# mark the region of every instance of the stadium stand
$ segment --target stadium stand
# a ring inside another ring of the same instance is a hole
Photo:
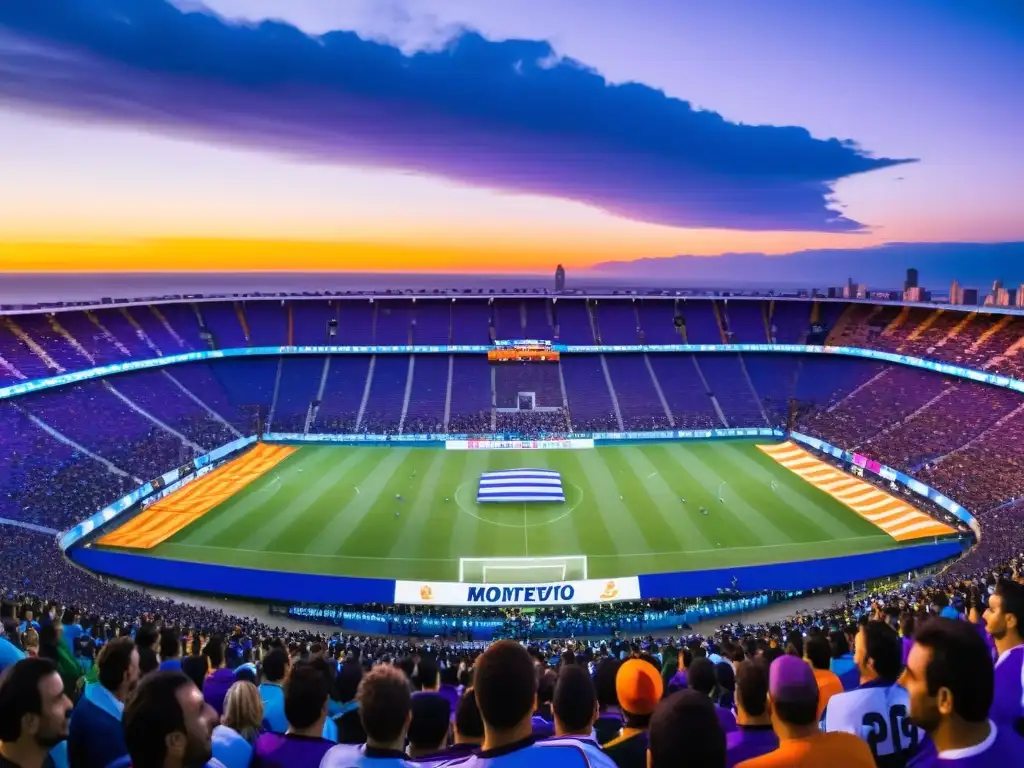
[[[878,621],[901,629],[904,665],[916,630],[934,654],[947,647],[978,654],[954,626],[925,623],[936,613],[954,618],[1001,654],[997,671],[990,650],[971,660],[972,679],[993,682],[983,715],[1021,672],[1024,614],[1007,629],[1002,614],[1022,615],[1020,559],[1024,546],[1024,458],[1017,438],[1024,423],[1024,399],[1014,392],[864,360],[789,356],[691,355],[570,356],[542,371],[493,370],[485,360],[455,356],[279,357],[194,363],[89,381],[0,402],[0,619],[0,666],[16,667],[23,650],[54,660],[67,693],[77,702],[96,684],[96,653],[112,637],[129,636],[157,662],[151,639],[161,627],[180,640],[181,667],[206,669],[201,646],[225,637],[227,666],[240,678],[260,682],[273,651],[322,671],[332,721],[375,693],[357,680],[376,665],[394,664],[412,689],[435,687],[417,673],[440,666],[441,689],[473,685],[472,674],[507,647],[471,639],[473,634],[524,639],[537,676],[523,695],[541,692],[542,707],[523,722],[545,721],[555,731],[550,701],[561,669],[581,664],[593,667],[597,700],[605,717],[615,718],[632,692],[613,685],[622,658],[654,666],[665,683],[665,699],[653,702],[652,741],[676,715],[675,682],[694,658],[771,665],[781,655],[801,655],[805,635],[830,637],[837,673],[853,663],[844,633],[856,636],[858,623]],[[291,630],[110,583],[71,564],[54,544],[55,534],[143,482],[260,426],[283,430],[518,432],[679,427],[789,425],[912,474],[976,512],[984,535],[969,553],[939,573],[848,596],[831,608],[765,625],[731,620],[738,595],[697,602],[654,601],[576,608],[411,611],[397,606],[348,606],[371,619],[374,634],[354,634],[351,628]],[[583,300],[532,298],[367,301],[277,299],[179,303],[4,316],[0,323],[0,384],[111,362],[234,346],[340,343],[484,343],[502,336],[533,336],[573,343],[695,342],[803,342],[819,322],[832,343],[857,344],[1020,376],[1021,321],[1013,317],[913,308],[772,301]],[[1005,749],[1015,724],[994,717],[991,743],[935,743],[942,749]],[[0,724],[9,734],[9,706],[30,667],[0,679]],[[550,411],[491,411],[526,391]],[[471,736],[470,697],[455,698],[456,735]],[[735,705],[724,671],[711,694],[727,710]],[[717,618],[721,629],[702,638],[689,633],[689,624]],[[476,713],[481,732],[496,725],[489,703]],[[140,692],[159,684],[146,661]],[[783,682],[764,672],[774,700]],[[753,673],[743,671],[737,684],[742,698]],[[929,739],[946,737],[922,716]],[[139,744],[125,715],[129,751]]]

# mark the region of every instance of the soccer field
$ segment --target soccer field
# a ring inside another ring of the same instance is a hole
[[[458,581],[460,558],[559,557],[585,554],[590,579],[812,559],[896,548],[898,543],[852,510],[782,466],[749,441],[686,442],[670,442],[576,450],[516,451],[450,451],[434,448],[307,446],[298,448],[190,524],[145,553],[157,557],[286,571],[419,580]],[[566,498],[564,503],[476,503],[477,487],[482,472],[527,467],[560,471]]]

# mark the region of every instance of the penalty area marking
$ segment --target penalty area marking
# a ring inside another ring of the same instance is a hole
[[[516,529],[527,529],[531,527],[538,527],[555,523],[563,519],[574,512],[582,502],[584,493],[578,485],[571,483],[564,484],[576,489],[579,495],[576,503],[571,506],[555,518],[534,523],[526,523],[526,508],[523,504],[524,518],[523,524],[516,524],[500,522],[486,519],[464,505],[460,498],[460,493],[468,483],[463,483],[457,487],[454,497],[456,503],[460,510],[482,522],[500,527]]]

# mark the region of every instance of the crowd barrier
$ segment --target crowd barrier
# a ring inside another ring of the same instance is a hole
[[[378,354],[484,354],[493,347],[485,345],[415,345],[371,346],[340,345],[336,346],[276,346],[237,348],[194,352],[149,359],[127,361],[19,383],[0,388],[0,400],[55,387],[116,374],[184,363],[239,357],[293,355]],[[1024,381],[991,373],[889,352],[855,347],[785,344],[579,345],[555,345],[551,349],[566,354],[671,353],[728,353],[827,354],[865,358],[925,369],[948,375],[1024,392]]]
[[[905,474],[866,457],[834,446],[818,438],[791,431],[789,438],[851,464],[891,482],[908,487],[913,493],[928,499],[945,509],[971,528],[977,539],[981,538],[981,528],[975,517],[957,503],[929,486]]]
[[[871,580],[898,573],[910,572],[959,555],[963,547],[960,541],[944,541],[877,552],[827,559],[718,569],[642,575],[638,577],[544,584],[496,585],[462,584],[446,582],[399,582],[395,580],[295,573],[191,562],[182,568],[182,561],[91,547],[75,547],[68,552],[75,562],[95,572],[154,587],[281,603],[336,604],[341,595],[348,604],[389,603],[429,605],[459,605],[484,607],[573,605],[635,598],[634,583],[641,599],[706,597],[736,588],[745,592],[806,590],[823,586]],[[622,584],[630,584],[629,597],[602,597],[601,589],[610,594]]]
[[[59,545],[64,551],[136,505],[178,487],[183,480],[192,479],[197,472],[214,463],[238,453],[257,442],[256,435],[237,439],[214,450],[139,487],[71,528],[60,536]]]

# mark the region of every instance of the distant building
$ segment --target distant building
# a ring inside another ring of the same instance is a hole
[[[1024,284],[1021,284],[1016,293],[1016,297],[1015,306],[1020,307],[1024,307]]]
[[[827,290],[827,298],[833,299],[836,298],[840,298],[842,295],[842,288],[830,287]]]
[[[905,289],[903,293],[903,300],[910,302],[927,302],[931,300],[930,292],[919,286],[912,286]]]
[[[563,292],[565,288],[565,269],[560,263],[555,270],[555,292]]]
[[[978,306],[978,289],[974,288],[961,289],[960,295],[962,299],[960,303],[967,305]]]
[[[985,302],[995,306],[1006,307],[1011,306],[1011,302],[1010,291],[1002,287],[994,288],[994,292],[990,295],[991,302]]]
[[[857,284],[855,288],[855,298],[860,299],[864,299],[868,298],[868,288],[866,284]]]
[[[919,277],[917,268],[908,268],[906,274],[906,278],[904,287],[904,291],[919,287],[918,277]]]
[[[856,298],[856,287],[853,282],[852,277],[848,278],[847,282],[843,290],[843,298]]]
[[[949,298],[948,300],[950,304],[958,305],[964,303],[963,298],[963,292],[958,281],[954,279],[951,284],[949,292]]]

